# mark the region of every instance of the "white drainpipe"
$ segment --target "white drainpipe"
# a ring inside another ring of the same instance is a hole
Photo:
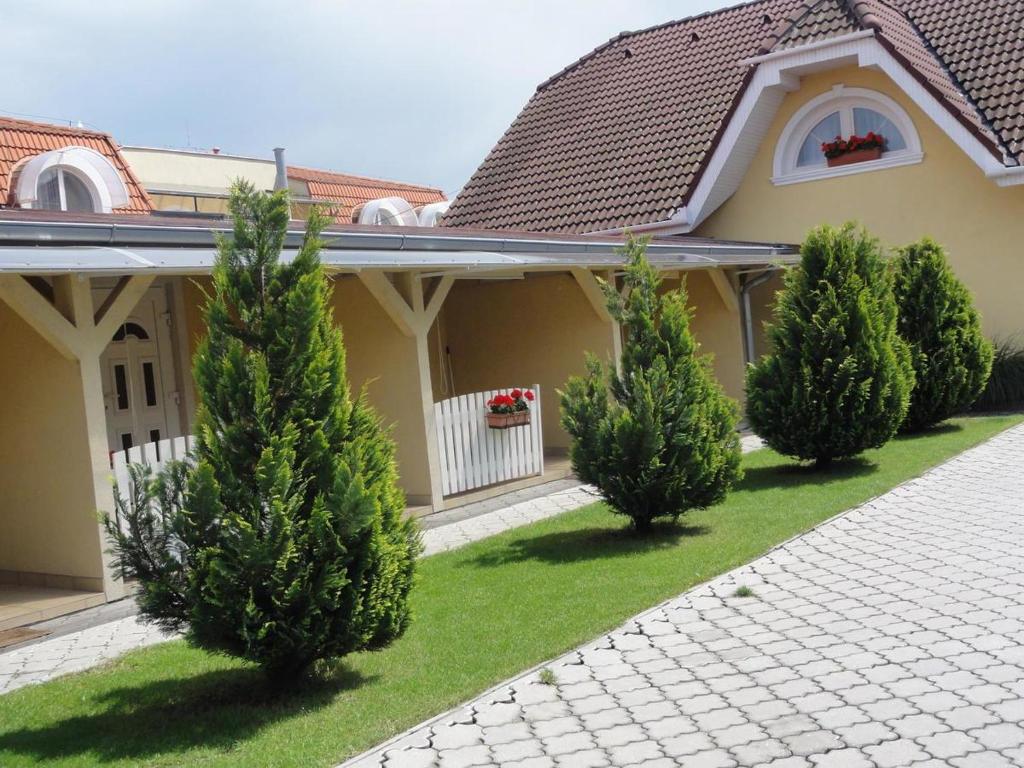
[[[749,280],[744,280],[741,285],[740,290],[744,315],[745,330],[744,337],[744,344],[746,352],[746,363],[754,362],[756,354],[755,348],[750,294],[751,290],[767,282],[775,271],[769,270]]]

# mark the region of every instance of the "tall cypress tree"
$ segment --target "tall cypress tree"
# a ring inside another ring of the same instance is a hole
[[[135,535],[122,533],[108,521],[121,563],[142,582],[143,613],[167,627],[185,630],[192,644],[259,662],[278,685],[294,680],[315,661],[386,644],[403,632],[409,620],[408,600],[420,540],[413,522],[401,519],[405,501],[398,486],[393,444],[364,397],[352,400],[346,379],[344,346],[330,310],[330,290],[319,259],[321,216],[313,212],[301,247],[291,264],[280,260],[289,217],[287,194],[259,192],[242,182],[232,192],[233,235],[221,240],[205,315],[209,332],[194,356],[194,373],[201,402],[197,419],[195,463],[183,494],[167,493],[180,466],[151,486],[134,505],[121,505]]]
[[[850,223],[839,229],[824,226],[811,231],[801,247],[801,265],[790,270],[775,309],[774,321],[767,330],[773,351],[747,370],[747,414],[753,428],[771,447],[781,453],[825,465],[834,459],[849,457],[884,444],[896,433],[906,414],[914,379],[908,346],[897,334],[897,313],[890,272],[882,259],[878,242]]]
[[[685,288],[660,294],[660,278],[645,258],[645,242],[630,239],[626,249],[625,300],[610,286],[604,286],[611,313],[626,328],[620,372],[588,356],[588,376],[571,378],[561,394],[562,424],[572,438],[570,453],[572,466],[581,479],[596,486],[614,511],[629,517],[638,531],[649,529],[655,517],[676,518],[693,508],[707,507],[719,502],[741,474],[736,405],[725,395],[710,369],[710,357],[701,354],[689,328],[690,316]]]
[[[982,334],[980,317],[965,285],[957,279],[949,265],[942,247],[928,237],[900,250],[896,263],[895,292],[899,313],[899,333],[910,345],[916,380],[908,413],[903,428],[910,431],[924,429],[968,408],[984,390],[992,367],[993,346]]]

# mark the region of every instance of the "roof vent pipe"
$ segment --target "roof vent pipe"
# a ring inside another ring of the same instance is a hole
[[[288,189],[287,171],[284,154],[285,148],[278,147],[273,149],[275,161],[276,172],[273,190],[278,191]]]

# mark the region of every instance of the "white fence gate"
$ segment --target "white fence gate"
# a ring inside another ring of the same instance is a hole
[[[442,494],[446,496],[519,478],[542,474],[544,470],[541,413],[541,394],[539,385],[533,385],[534,401],[530,404],[531,422],[526,425],[504,429],[490,429],[486,423],[487,401],[499,393],[507,393],[511,388],[476,393],[454,397],[434,404],[435,426],[441,468]]]
[[[191,435],[144,444],[112,453],[111,462],[114,478],[122,495],[127,497],[130,492],[131,479],[128,469],[129,464],[142,464],[151,467],[155,475],[171,460],[184,460],[193,445],[195,438]]]

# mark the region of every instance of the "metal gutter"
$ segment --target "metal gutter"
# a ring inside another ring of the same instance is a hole
[[[66,222],[11,220],[0,220],[0,247],[10,245],[93,246],[173,248],[207,248],[216,246],[216,234],[230,234],[230,225],[163,226],[139,225],[122,222]],[[561,256],[576,255],[617,255],[622,246],[621,242],[601,242],[587,236],[572,240],[453,234],[377,232],[327,232],[322,235],[325,251],[363,250],[402,251],[484,251],[502,254],[521,254]],[[654,258],[705,257],[712,263],[719,256],[736,258],[745,256],[763,260],[775,260],[793,253],[791,246],[689,242],[681,238],[679,244],[651,243],[647,252]],[[287,232],[284,247],[296,250],[301,244],[305,232],[297,229]]]

